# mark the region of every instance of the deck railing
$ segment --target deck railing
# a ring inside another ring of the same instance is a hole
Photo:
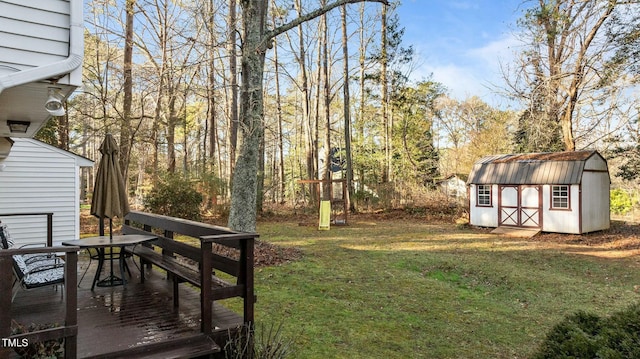
[[[36,213],[4,213],[0,214],[0,218],[3,217],[20,217],[45,216],[47,217],[46,244],[50,248],[53,244],[53,213],[49,212],[38,212]]]
[[[23,345],[23,343],[33,343],[51,340],[64,339],[65,358],[77,358],[77,336],[78,332],[77,323],[77,255],[78,247],[41,247],[37,248],[0,250],[0,299],[0,358],[9,357],[15,346]],[[14,281],[12,273],[14,255],[35,254],[56,254],[65,253],[65,265],[64,270],[65,281],[64,288],[65,314],[64,325],[58,327],[31,332],[12,335],[11,324],[12,289]]]
[[[123,233],[130,234],[153,234],[177,251],[185,245],[178,247],[170,243],[176,235],[183,235],[195,239],[199,244],[199,248],[192,248],[198,253],[194,255],[185,254],[190,258],[199,262],[199,269],[201,277],[201,316],[202,332],[208,335],[213,335],[212,316],[212,304],[216,299],[212,289],[212,274],[215,269],[236,277],[235,285],[228,289],[235,294],[225,297],[235,296],[243,298],[243,321],[245,325],[253,325],[254,317],[254,305],[256,300],[254,292],[254,250],[255,240],[260,236],[255,233],[240,233],[227,228],[178,218],[143,212],[131,211],[125,218],[125,223],[122,228]],[[218,253],[213,249],[214,245],[233,249],[238,251],[238,256],[233,259],[222,253]],[[176,252],[171,254],[186,255]]]

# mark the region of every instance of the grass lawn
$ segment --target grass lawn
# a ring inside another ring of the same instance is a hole
[[[458,228],[450,224],[431,224],[415,220],[396,220],[354,219],[349,226],[332,227],[330,231],[319,231],[313,227],[304,227],[292,222],[260,223],[258,229],[262,240],[283,246],[300,248],[304,253],[302,259],[278,266],[257,268],[255,281],[258,300],[256,307],[257,328],[282,324],[283,337],[293,341],[293,358],[525,358],[532,354],[549,329],[566,315],[580,309],[606,315],[638,301],[640,282],[638,250],[619,248],[611,243],[585,244],[574,236],[561,236],[560,240],[517,239],[490,234],[483,230]],[[626,242],[625,248],[639,248]]]

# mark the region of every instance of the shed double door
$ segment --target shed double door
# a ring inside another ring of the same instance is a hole
[[[499,222],[501,226],[507,226],[533,228],[542,228],[542,190],[541,186],[531,185],[502,185],[498,187],[500,191],[499,204]]]

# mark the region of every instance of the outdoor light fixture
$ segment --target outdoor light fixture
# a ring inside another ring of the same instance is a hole
[[[59,89],[55,88],[48,88],[48,97],[46,102],[44,106],[47,111],[53,116],[62,116],[66,113],[62,102],[63,98],[59,91]]]
[[[6,122],[9,129],[11,133],[26,133],[29,126],[30,126],[30,122],[26,121],[7,120]]]

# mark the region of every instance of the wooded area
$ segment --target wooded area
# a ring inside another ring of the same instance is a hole
[[[140,204],[156,185],[176,174],[204,196],[203,210],[243,213],[256,217],[246,206],[260,211],[264,203],[280,203],[295,207],[317,201],[314,192],[299,185],[297,180],[346,178],[353,207],[375,199],[387,208],[411,202],[414,195],[431,187],[435,180],[450,174],[467,174],[476,159],[487,154],[591,148],[632,160],[640,157],[636,148],[638,104],[637,92],[640,24],[638,2],[542,0],[524,2],[518,34],[524,46],[513,50],[519,53],[518,62],[502,65],[509,88],[495,89],[515,104],[510,110],[495,108],[476,97],[459,100],[450,98],[445,87],[429,78],[414,80],[413,48],[402,41],[404,30],[396,11],[398,0],[383,6],[382,1],[272,0],[268,2],[243,0],[182,1],[156,0],[90,0],[85,3],[85,56],[83,89],[67,103],[67,115],[51,121],[38,138],[95,160],[104,133],[113,133],[120,145],[120,160],[133,204]],[[245,206],[233,203],[230,187],[235,176],[234,197]],[[243,218],[231,227],[251,231],[252,225],[242,228]]]

